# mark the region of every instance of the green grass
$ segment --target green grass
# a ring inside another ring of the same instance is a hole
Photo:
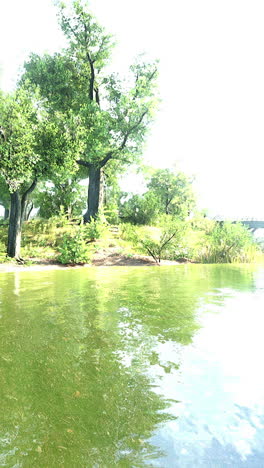
[[[21,257],[26,261],[34,262],[38,259],[49,260],[56,260],[59,254],[59,249],[65,237],[74,233],[78,227],[64,219],[56,217],[49,220],[34,220],[24,223],[23,227],[22,240]],[[137,239],[141,239],[147,236],[151,238],[155,241],[159,238],[162,228],[150,226],[136,226],[128,224],[119,224],[118,226],[106,225],[94,229],[90,236],[94,233],[99,237],[95,239],[86,239],[91,252],[97,253],[103,250],[112,249],[117,253],[128,257],[132,257],[143,253]],[[200,225],[199,226],[190,224],[184,235],[182,243],[173,250],[164,252],[163,259],[176,260],[181,256],[195,262],[204,263],[222,263],[223,260],[219,254],[216,255],[208,243],[208,235],[212,226],[207,220],[206,226]],[[264,254],[254,243],[248,246],[238,255],[231,255],[228,262],[264,262]],[[6,256],[7,231],[8,225],[0,225],[0,263],[11,261]]]

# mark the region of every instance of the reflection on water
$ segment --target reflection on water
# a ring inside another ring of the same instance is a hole
[[[0,445],[0,465],[10,467],[143,467],[264,467],[264,379],[262,371],[263,342],[262,333],[264,323],[263,302],[264,268],[244,266],[180,265],[176,267],[105,268],[35,273],[27,272],[0,275]]]

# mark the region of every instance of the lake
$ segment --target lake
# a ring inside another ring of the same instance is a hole
[[[264,467],[264,378],[263,369],[264,347],[264,267],[247,265],[180,265],[159,267],[109,267],[33,272],[0,273],[0,466],[33,468],[138,467],[187,468]]]

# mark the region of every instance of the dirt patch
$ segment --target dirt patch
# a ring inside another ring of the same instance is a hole
[[[91,264],[81,265],[72,265],[74,264],[64,265],[58,263],[54,260],[36,258],[28,259],[33,262],[30,266],[22,263],[4,263],[0,264],[0,273],[22,271],[35,271],[50,270],[74,268],[79,268],[95,266],[97,267],[106,266],[158,266],[152,257],[148,256],[135,255],[131,256],[121,254],[116,248],[110,248],[104,249],[95,254]],[[159,266],[165,265],[176,265],[180,263],[186,263],[185,258],[184,261],[176,262],[177,261],[162,260]]]
[[[94,256],[92,263],[93,266],[159,266],[151,256],[135,255],[124,255],[120,252],[118,248],[112,247],[113,248],[102,249],[97,253]],[[182,262],[178,262],[166,260],[162,260],[160,265],[176,265]]]
[[[92,262],[92,266],[142,266],[140,265],[148,266],[152,266],[156,264],[151,257],[139,256],[127,256],[114,252],[104,252],[104,251],[95,255]]]

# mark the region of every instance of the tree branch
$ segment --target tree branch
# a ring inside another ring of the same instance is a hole
[[[35,179],[32,183],[30,187],[22,194],[21,200],[22,202],[26,200],[28,196],[35,188],[37,184],[37,179]]]
[[[139,89],[137,85],[140,77],[138,72],[135,79],[135,93],[133,97],[133,101],[135,101],[139,94]],[[149,84],[155,76],[158,70],[156,69],[158,68],[155,68],[151,75],[149,77],[147,81],[148,81]]]
[[[92,164],[83,160],[76,160],[77,164],[81,165],[82,166],[90,168],[92,165]]]
[[[0,128],[0,138],[4,141],[6,141],[6,138],[4,129],[1,127]]]
[[[26,204],[27,198],[30,193],[34,190],[37,184],[37,179],[35,179],[32,183],[30,187],[22,194],[21,199],[21,214],[20,225],[22,226],[23,221],[24,219]]]
[[[92,102],[94,98],[94,88],[95,76],[94,63],[88,50],[88,29],[86,24],[84,22],[84,36],[86,49],[85,54],[86,52],[86,57],[89,63],[91,76],[89,80],[89,97]]]
[[[163,249],[170,241],[171,240],[176,236],[177,232],[177,231],[175,232],[171,235],[170,235],[168,239],[167,238],[161,246],[160,250],[164,250]]]
[[[113,158],[113,152],[109,152],[105,158],[101,161],[100,162],[99,164],[100,168],[104,167],[108,161],[112,158]]]
[[[100,100],[99,93],[99,89],[97,86],[94,90],[95,92],[95,96],[96,102],[100,108]]]
[[[148,110],[147,110],[145,111],[144,111],[137,123],[128,130],[125,135],[122,143],[119,148],[120,150],[124,149],[125,146],[129,137],[133,131],[137,129],[141,123],[144,117],[148,112]]]

